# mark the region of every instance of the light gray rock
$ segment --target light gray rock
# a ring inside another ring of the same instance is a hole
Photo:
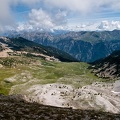
[[[114,85],[114,92],[119,92],[120,94],[120,80],[119,80],[115,82]]]

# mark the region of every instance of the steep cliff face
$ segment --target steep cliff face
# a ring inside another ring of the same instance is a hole
[[[22,33],[15,35],[11,35],[12,37],[17,36],[21,36],[32,41],[34,41],[43,45],[48,46],[52,46],[64,51],[68,53],[74,57],[82,61],[88,62],[92,62],[94,61],[105,57],[112,53],[112,52],[116,50],[120,50],[120,31],[116,30],[112,31],[94,32],[81,32],[70,32],[62,34],[57,34],[48,33],[32,32],[28,32]]]

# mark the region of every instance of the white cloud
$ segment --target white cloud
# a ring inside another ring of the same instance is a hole
[[[11,6],[17,5],[18,3],[22,3],[28,5],[33,5],[39,2],[40,4],[40,0],[1,0],[0,3],[0,22],[3,23],[7,23],[8,21],[8,24],[11,18],[12,20],[13,14],[12,13]]]
[[[72,25],[67,27],[66,30],[75,31],[105,31],[105,30],[109,31],[116,30],[120,30],[120,21],[109,21],[105,20],[101,22],[89,23],[76,25]]]
[[[39,29],[49,29],[60,26],[60,28],[62,24],[62,28],[67,23],[66,18],[66,16],[67,14],[72,12],[73,13],[72,15],[73,17],[75,12],[76,14],[76,12],[80,15],[85,15],[90,16],[91,14],[99,11],[100,12],[106,9],[112,11],[116,11],[120,10],[120,0],[80,0],[1,0],[0,7],[0,27],[1,31],[4,31],[5,28],[5,31],[8,27],[10,29],[14,28],[14,24],[16,26],[14,17],[13,13],[11,9],[11,6],[15,6],[19,4],[20,3],[30,6],[30,8],[37,8],[34,6],[36,6],[42,9],[38,9],[40,10],[33,9],[29,15],[29,22],[28,22],[23,25],[23,24],[17,28],[21,29],[25,29],[29,28],[30,29],[34,28]],[[118,27],[119,29],[118,23],[113,23],[116,25],[110,24],[112,25],[107,25],[116,28]],[[102,22],[100,27],[99,25],[99,29],[102,25]],[[58,12],[53,12],[53,10],[56,11]],[[106,26],[104,25],[103,25],[104,27]],[[107,29],[106,27],[105,29]],[[61,11],[58,11],[59,10]],[[10,27],[11,26],[13,27]]]
[[[11,28],[16,26],[15,19],[13,13],[11,9],[12,6],[16,6],[17,4],[22,3],[28,5],[33,5],[41,1],[39,0],[1,0],[0,3],[0,31],[3,31],[7,29],[8,28],[10,28],[11,30]],[[10,27],[11,26],[13,27]]]
[[[33,29],[33,26],[27,23],[18,23],[18,25],[16,29],[13,30],[16,30],[17,32],[22,31],[28,31]]]
[[[96,0],[45,0],[45,2],[46,4],[54,6],[58,8],[61,8],[69,10],[74,11],[80,12],[82,14],[86,14],[86,13],[98,11],[103,9],[103,7],[108,7],[110,9],[114,9],[112,10],[119,9],[120,9],[120,0],[98,0],[100,1]]]
[[[32,9],[30,13],[29,14],[29,20],[28,22],[19,24],[18,28],[17,26],[18,31],[27,30],[45,30],[49,31],[54,29],[54,28],[66,25],[66,21],[65,16],[66,18],[66,12],[63,12],[59,11],[58,13],[50,14],[50,13],[45,11],[41,9]]]
[[[34,28],[37,29],[51,29],[55,26],[61,24],[65,24],[66,22],[65,18],[64,20],[65,14],[65,12],[61,12],[59,11],[58,13],[54,13],[54,14],[49,12],[48,10],[48,12],[41,10],[43,9],[36,10],[38,9],[32,9],[28,16],[29,18],[28,22],[23,25],[24,24],[19,25],[18,28],[22,30],[22,29],[26,28],[25,29],[29,28],[29,29],[33,27]],[[11,9],[11,6],[15,6],[19,4],[20,3],[25,4],[31,7],[31,9],[33,5],[35,8],[35,5],[40,6],[40,2],[41,3],[43,2],[40,0],[3,0],[2,2],[1,0],[0,9],[0,31],[3,31],[7,29],[5,28],[9,28],[12,29],[16,28],[16,24],[18,23],[15,23],[15,19]],[[31,25],[32,27],[30,27]],[[13,27],[10,27],[11,26]]]
[[[0,25],[10,24],[11,20],[12,20],[10,8],[9,3],[10,3],[9,0],[2,0],[0,4]]]
[[[24,3],[28,5],[31,5],[36,4],[41,2],[41,0],[20,0],[22,1],[17,0],[20,2]]]
[[[37,6],[41,7],[41,3],[45,3],[44,4],[43,8],[45,6],[50,6],[52,8],[62,9],[66,9],[72,11],[76,11],[80,12],[84,14],[85,13],[89,13],[90,11],[94,12],[103,8],[103,6],[107,7],[106,6],[110,9],[117,10],[115,9],[120,9],[120,0],[98,0],[100,1],[96,0],[1,0],[0,7],[0,18],[4,18],[3,19],[8,17],[11,16],[11,11],[10,6],[17,5],[18,3],[22,3],[28,5],[32,5],[30,6],[37,4]],[[3,13],[4,11],[4,15]]]
[[[98,29],[103,30],[116,30],[114,29],[120,30],[120,21],[110,21],[112,22],[107,21],[103,21],[99,24],[101,25],[98,25]]]
[[[60,11],[59,9],[58,13],[54,14],[52,14],[52,18],[53,20],[57,27],[58,26],[61,25],[59,26],[66,25],[67,21],[66,16],[67,18],[67,12],[65,11]]]
[[[33,28],[37,29],[35,28],[40,29],[46,29],[44,30],[49,29],[54,27],[54,24],[51,18],[46,12],[41,9],[37,10],[36,9],[32,9],[31,13],[29,13],[29,19],[30,17],[29,24],[33,26]]]

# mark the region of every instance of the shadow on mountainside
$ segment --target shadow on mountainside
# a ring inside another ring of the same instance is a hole
[[[62,119],[67,120],[119,120],[120,118],[120,114],[105,113],[105,112],[91,110],[76,110],[69,108],[61,108],[49,106],[43,105],[38,104],[34,102],[33,103],[29,103],[24,100],[22,95],[14,95],[8,96],[0,95],[0,119],[3,120],[9,119],[10,120],[64,120]]]

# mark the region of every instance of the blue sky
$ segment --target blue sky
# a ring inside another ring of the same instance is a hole
[[[71,22],[75,22],[73,21],[77,22],[75,21],[79,22],[79,21],[83,23],[83,22],[88,21],[96,21],[98,20],[99,22],[99,18],[101,20],[119,20],[120,18],[120,11],[118,10],[109,9],[109,6],[107,10],[107,7],[106,9],[104,8],[100,11],[93,13],[90,14],[92,15],[88,15],[82,16],[84,15],[79,14],[79,12],[74,12],[70,11],[71,13],[70,15],[70,12],[68,16],[67,17],[68,21]],[[40,9],[40,8],[45,10],[45,6],[41,6],[41,4],[39,3],[40,5],[37,5],[32,7],[22,3],[20,4],[15,5],[17,6],[12,6],[11,8],[14,14],[15,18],[18,22],[23,22],[27,20],[27,17],[28,15],[31,11],[31,9]]]
[[[0,6],[0,30],[4,30],[4,27],[9,26],[14,27],[18,27],[18,23],[23,25],[21,29],[25,29],[23,28],[26,27],[26,29],[29,25],[30,27],[31,28],[48,29],[59,26],[64,26],[72,24],[73,25],[81,24],[92,23],[100,22],[105,20],[110,21],[120,21],[120,0],[102,0],[98,1],[94,0],[68,0],[20,0],[2,0]]]

